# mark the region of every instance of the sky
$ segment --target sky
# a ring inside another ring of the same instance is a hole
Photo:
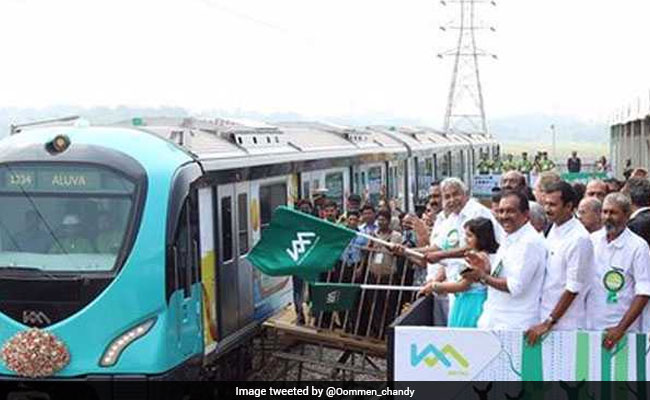
[[[454,17],[454,7],[431,0],[109,0],[4,0],[0,2],[0,42],[4,56],[0,65],[0,107],[36,108],[58,105],[84,106],[182,107],[197,113],[213,110],[250,111],[261,113],[294,113],[309,117],[338,116],[394,116],[439,125],[444,114],[451,73],[451,59],[441,60],[435,55],[454,46],[455,36],[438,28]],[[568,115],[591,121],[608,121],[616,110],[642,96],[644,108],[650,99],[650,53],[645,49],[650,28],[645,19],[650,10],[649,2],[634,0],[601,1],[577,0],[497,0],[497,6],[481,6],[482,20],[497,31],[480,35],[479,45],[499,57],[480,61],[486,111],[490,118],[530,114]]]

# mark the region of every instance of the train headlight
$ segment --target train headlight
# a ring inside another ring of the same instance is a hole
[[[126,347],[139,338],[145,335],[152,327],[155,324],[156,318],[151,318],[125,332],[111,342],[104,352],[99,362],[100,367],[109,367],[115,364]]]
[[[60,134],[58,135],[51,141],[46,145],[47,150],[52,154],[61,153],[69,147],[71,142],[68,136]]]

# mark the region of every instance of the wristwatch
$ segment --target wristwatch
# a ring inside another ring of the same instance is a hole
[[[557,320],[551,315],[549,315],[547,319],[543,322],[546,324],[547,323],[551,325],[552,326],[556,324],[557,322]]]

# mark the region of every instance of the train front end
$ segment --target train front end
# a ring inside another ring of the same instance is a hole
[[[3,379],[35,378],[73,380],[136,378],[145,379],[188,378],[187,371],[196,371],[202,352],[200,290],[196,284],[186,290],[170,290],[166,268],[168,257],[168,219],[172,183],[180,168],[196,163],[188,154],[161,138],[135,130],[116,128],[57,128],[31,130],[0,141],[0,342],[1,346],[0,375]]]

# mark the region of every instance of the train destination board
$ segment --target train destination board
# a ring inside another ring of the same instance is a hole
[[[53,168],[48,166],[40,167],[0,167],[0,174],[4,175],[0,182],[0,191],[9,191],[60,192],[79,192],[111,190],[125,191],[125,184],[132,186],[129,182],[111,172],[90,168],[78,167],[74,168],[66,167],[59,167]]]

